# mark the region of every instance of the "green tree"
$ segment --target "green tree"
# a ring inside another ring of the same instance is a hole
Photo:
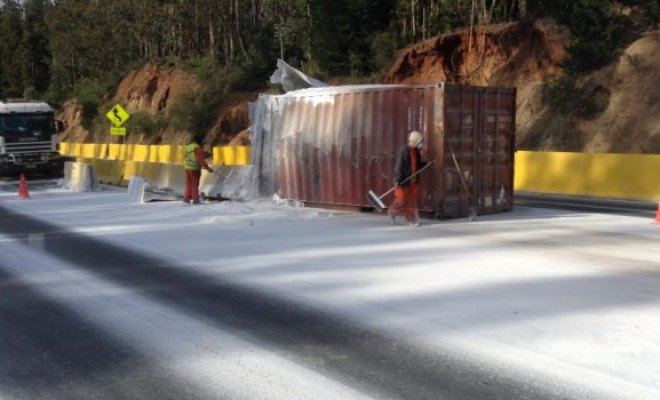
[[[50,73],[51,57],[50,48],[48,37],[48,29],[45,23],[44,17],[49,3],[45,0],[25,0],[24,5],[25,11],[24,34],[26,61],[28,84],[38,92],[44,92],[49,88],[51,76]]]
[[[394,0],[315,0],[311,6],[313,23],[312,40],[316,60],[328,74],[348,75],[346,74],[362,75],[372,72],[375,68],[371,60],[372,56],[371,49],[372,43],[379,32],[389,29],[393,12]]]
[[[16,0],[5,0],[0,7],[0,44],[0,89],[0,97],[19,97],[23,95],[26,81],[25,72],[25,51],[23,39],[23,33],[22,8],[20,2]]]
[[[568,27],[575,38],[574,42],[569,48],[569,58],[566,65],[568,69],[575,73],[585,72],[602,66],[611,61],[632,39],[630,19],[614,12],[614,0],[559,0],[552,2],[545,2],[537,0],[532,7],[542,15],[547,15],[556,18],[558,22]]]
[[[641,30],[652,29],[660,22],[660,2],[657,0],[620,0],[621,3],[625,5],[638,7],[640,11],[635,15],[632,16],[634,24],[640,28]]]
[[[86,70],[92,68],[91,64],[95,61],[89,59],[93,48],[102,45],[94,40],[95,36],[92,31],[97,28],[96,24],[90,24],[88,2],[81,0],[59,0],[54,3],[53,11],[48,14],[46,21],[48,27],[53,59],[52,67],[60,74],[65,75],[68,88],[74,88],[87,77]]]

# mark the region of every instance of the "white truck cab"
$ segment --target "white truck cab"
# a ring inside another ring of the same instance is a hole
[[[46,103],[32,100],[15,99],[4,102],[0,101],[0,175],[4,175],[21,172],[34,171],[55,173],[62,170],[63,160],[58,153],[59,133],[62,129],[62,123],[54,119],[54,109]]]

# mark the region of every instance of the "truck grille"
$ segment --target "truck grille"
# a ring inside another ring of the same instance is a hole
[[[51,141],[39,141],[37,142],[28,142],[10,143],[6,143],[6,152],[9,154],[27,154],[36,153],[51,152]]]

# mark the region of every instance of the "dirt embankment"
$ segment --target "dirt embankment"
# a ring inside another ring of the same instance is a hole
[[[600,114],[594,118],[578,120],[576,124],[579,132],[585,135],[585,149],[594,152],[651,153],[660,153],[660,32],[653,32],[632,43],[614,63],[586,78],[583,83],[585,87],[593,90],[594,96],[606,97],[607,103]]]
[[[203,85],[196,76],[176,68],[146,65],[132,71],[124,77],[113,94],[109,95],[103,102],[108,110],[116,103],[123,105],[130,114],[145,114],[154,121],[168,121],[168,116],[174,106],[185,107],[186,102],[200,94]],[[254,99],[254,94],[233,94],[224,98],[217,110],[217,119],[206,135],[206,142],[212,145],[225,144],[232,140],[237,134],[247,128],[249,123],[247,101]],[[84,142],[110,142],[114,139],[108,135],[110,123],[97,125],[90,130],[83,128],[83,106],[75,99],[69,99],[58,112],[57,118],[63,121],[66,129],[62,137],[63,141]],[[156,144],[180,144],[185,142],[189,136],[188,132],[174,129],[166,124],[149,133],[129,131],[127,138],[127,143]],[[101,105],[99,112],[104,113],[104,109]]]
[[[574,114],[563,114],[550,107],[544,87],[547,80],[562,74],[562,63],[567,55],[566,48],[571,39],[567,31],[549,22],[536,22],[532,24],[502,24],[478,28],[472,36],[468,30],[439,36],[414,45],[402,51],[386,77],[387,83],[426,83],[446,81],[477,85],[517,87],[517,144],[519,149],[600,152],[646,153],[660,151],[660,38],[657,32],[648,34],[630,45],[614,63],[579,80],[576,86],[583,97],[593,104],[594,112],[587,117]]]

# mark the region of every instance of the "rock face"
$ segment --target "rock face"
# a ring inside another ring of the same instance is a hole
[[[102,114],[104,108],[110,109],[114,103],[120,103],[133,115],[141,114],[149,117],[166,121],[169,113],[176,104],[184,105],[200,93],[203,86],[197,77],[178,68],[164,67],[148,64],[129,72],[122,80],[114,93],[108,95],[99,110]],[[206,135],[206,143],[212,145],[228,143],[236,134],[247,128],[249,123],[247,101],[255,97],[255,94],[234,94],[225,97],[218,108],[216,121]],[[75,98],[67,101],[57,113],[57,118],[64,122],[65,130],[61,140],[75,142],[111,142],[115,139],[108,135],[109,124],[102,115],[97,117],[97,121],[91,131],[83,128],[83,106]],[[174,129],[166,124],[158,125],[156,131],[149,134],[141,132],[130,132],[127,141],[131,143],[152,144],[180,144],[186,141],[190,133]]]
[[[438,81],[446,81],[477,85],[520,86],[532,80],[544,79],[548,74],[556,74],[561,70],[560,65],[566,55],[564,43],[568,40],[566,32],[561,32],[552,26],[540,22],[533,24],[503,24],[480,27],[471,35],[468,30],[439,36],[414,45],[404,50],[397,59],[384,80],[389,83],[426,83]]]
[[[218,144],[228,144],[241,132],[247,129],[249,125],[248,105],[248,101],[252,101],[256,99],[256,94],[234,94],[229,96],[224,100],[223,105],[219,111],[218,117],[207,135],[207,142]]]
[[[172,105],[186,98],[199,92],[201,85],[196,77],[179,69],[173,68],[164,69],[160,67],[149,64],[132,71],[121,81],[114,96],[114,100],[119,101],[126,105],[129,112],[146,111],[151,114],[166,113]]]
[[[600,152],[660,152],[660,32],[650,33],[630,45],[614,63],[581,79],[577,84],[581,96],[588,100],[593,111],[589,116],[564,115],[550,108],[544,92],[545,82],[563,72],[561,65],[567,55],[566,48],[571,39],[568,32],[549,22],[538,21],[530,24],[504,24],[480,27],[471,36],[468,30],[444,35],[421,42],[403,50],[386,76],[387,83],[427,83],[445,81],[476,85],[517,87],[517,144],[519,149]]]
[[[78,142],[76,143],[86,142],[89,135],[89,132],[82,127],[83,106],[75,99],[71,99],[66,101],[56,114],[56,118],[64,123],[65,130],[61,135],[60,140],[68,142]]]

